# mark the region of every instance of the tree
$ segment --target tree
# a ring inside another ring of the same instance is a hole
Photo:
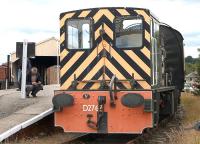
[[[197,61],[196,62],[196,70],[198,74],[199,77],[200,75],[200,54],[199,55],[199,57]],[[200,53],[200,50],[199,48],[198,51]]]
[[[192,56],[188,56],[185,58],[185,62],[188,63],[193,64],[194,62],[194,60]]]
[[[195,83],[194,88],[195,89],[194,94],[199,96],[200,94],[200,54],[199,53],[199,57],[196,61],[195,64],[195,70],[197,71],[198,77]],[[198,49],[198,52],[200,53],[200,49]]]
[[[185,73],[186,75],[190,73],[195,71],[196,69],[196,64],[186,63],[185,64]]]

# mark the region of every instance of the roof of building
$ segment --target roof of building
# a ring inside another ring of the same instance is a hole
[[[37,43],[36,42],[35,52],[35,56],[56,56],[60,55],[58,53],[58,47],[59,43],[58,45],[59,40],[54,37],[53,37],[46,39]],[[16,56],[16,52],[12,52],[14,53],[11,53],[11,62],[14,62],[19,59]]]
[[[53,40],[59,41],[57,38],[53,37],[46,39],[35,44],[38,45],[39,45],[46,42]]]
[[[0,65],[0,68],[2,68],[6,69],[7,67],[8,66]]]
[[[2,63],[0,66],[0,68],[7,68],[7,61],[6,63]]]

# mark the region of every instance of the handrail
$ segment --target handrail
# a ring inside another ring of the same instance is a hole
[[[83,83],[94,82],[98,83],[99,81],[99,83],[103,81],[102,80],[84,80],[80,81],[75,81],[78,83]],[[123,82],[130,81],[130,79],[123,79],[119,80],[119,79],[115,82],[118,83]],[[141,79],[133,79],[136,81],[145,81],[147,80]],[[104,80],[104,81],[109,82],[112,80]]]
[[[116,87],[116,75],[112,75],[114,76],[112,77],[110,83],[109,84],[110,98],[110,102],[111,106],[115,106],[115,102],[116,96],[115,94],[113,96],[113,89],[112,89],[114,85],[114,93],[115,93]]]

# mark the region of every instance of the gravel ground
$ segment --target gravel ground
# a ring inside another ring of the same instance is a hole
[[[33,138],[23,139],[19,141],[15,140],[17,141],[8,142],[2,143],[5,144],[63,144],[70,139],[74,139],[72,138],[76,135],[68,133],[67,133],[59,133],[55,134],[46,136],[38,136]]]

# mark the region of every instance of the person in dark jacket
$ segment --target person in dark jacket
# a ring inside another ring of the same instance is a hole
[[[29,97],[30,92],[32,96],[35,97],[36,97],[36,94],[41,90],[43,90],[43,87],[41,81],[40,74],[38,73],[38,69],[35,67],[34,66],[28,74],[27,73],[26,91],[26,95],[28,99]]]

